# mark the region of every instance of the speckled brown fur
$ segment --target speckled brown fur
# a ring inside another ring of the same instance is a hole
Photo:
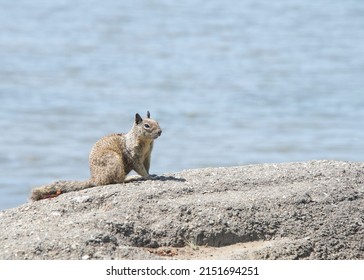
[[[158,123],[150,117],[149,111],[146,118],[142,119],[140,115],[136,113],[134,123],[132,128],[127,134],[112,134],[104,137],[97,141],[92,148],[89,157],[89,163],[91,175],[90,179],[86,181],[58,181],[33,189],[30,200],[34,201],[54,197],[66,192],[74,191],[88,188],[100,185],[123,183],[128,173],[133,170],[146,179],[150,178],[149,172],[153,142],[156,139],[161,135],[162,131]]]

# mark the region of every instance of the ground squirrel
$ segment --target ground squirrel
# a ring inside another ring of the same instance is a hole
[[[135,120],[132,128],[127,134],[112,134],[104,137],[97,141],[92,148],[89,157],[89,163],[91,176],[89,180],[83,181],[59,181],[33,189],[31,195],[31,200],[34,201],[57,196],[63,193],[85,189],[101,185],[115,184],[124,182],[127,174],[133,170],[146,179],[151,178],[149,172],[152,148],[153,148],[153,141],[161,135],[162,131],[159,125],[155,120],[151,119],[149,111],[147,111],[147,118],[142,119],[138,112],[135,116]]]

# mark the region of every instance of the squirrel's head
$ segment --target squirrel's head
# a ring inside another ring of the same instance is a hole
[[[138,113],[136,113],[135,118],[134,128],[137,132],[138,137],[145,139],[153,140],[156,139],[160,136],[161,136],[162,131],[157,121],[154,120],[150,118],[150,112],[148,111],[147,113],[147,117],[143,119]]]

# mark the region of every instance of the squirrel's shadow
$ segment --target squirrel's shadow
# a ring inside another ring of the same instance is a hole
[[[168,176],[160,175],[162,176],[154,175],[150,175],[153,177],[149,179],[145,179],[139,176],[134,176],[130,177],[125,180],[126,183],[133,182],[139,182],[151,180],[162,181],[169,181],[184,182],[187,180],[183,178],[179,178],[172,176]]]
[[[183,178],[179,178],[172,176],[165,176],[161,175],[163,176],[155,176],[156,178],[154,179],[153,177],[153,180],[167,181],[171,181],[184,182],[187,180]]]

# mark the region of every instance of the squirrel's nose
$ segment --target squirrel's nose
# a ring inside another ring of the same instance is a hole
[[[161,136],[162,132],[162,130],[159,130],[158,132],[158,136]]]

